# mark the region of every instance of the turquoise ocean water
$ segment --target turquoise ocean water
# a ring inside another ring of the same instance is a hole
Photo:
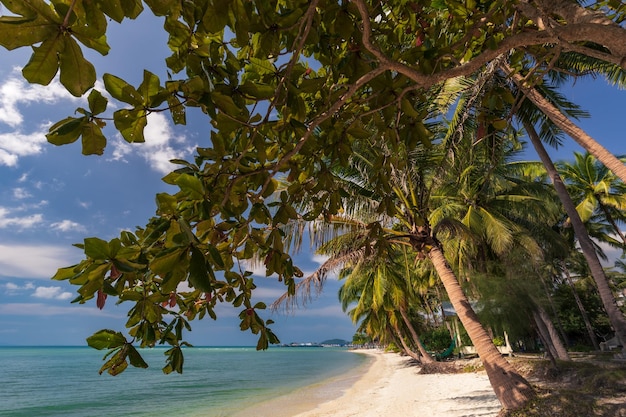
[[[107,374],[98,375],[103,353],[87,347],[0,347],[0,417],[62,416],[66,417],[109,416],[113,417],[136,416],[229,416],[254,404],[292,392],[298,389],[348,372],[368,359],[340,348],[271,348],[266,351],[257,351],[253,348],[235,347],[197,347],[185,349],[185,365],[183,374],[164,375],[161,370],[164,363],[163,349],[143,350],[142,354],[150,366],[146,369],[128,368],[123,374],[113,377]]]

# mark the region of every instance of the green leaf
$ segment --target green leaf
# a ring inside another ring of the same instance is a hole
[[[244,94],[251,97],[261,100],[272,98],[276,93],[275,88],[269,85],[254,83],[247,81],[237,88]]]
[[[89,238],[84,238],[84,250],[86,255],[91,258],[95,260],[105,260],[110,258],[110,251],[108,242],[104,240],[95,237]]]
[[[167,249],[159,253],[150,263],[150,269],[156,274],[163,276],[172,271],[180,261],[181,258],[184,253],[185,249],[183,248],[170,248],[172,249]]]
[[[22,73],[26,80],[32,83],[37,83],[43,85],[48,85],[56,75],[59,67],[59,55],[66,45],[62,36],[56,36],[45,40],[39,47],[33,47],[33,52],[29,61],[23,69]]]
[[[204,188],[201,180],[197,177],[193,175],[180,175],[176,180],[176,184],[180,187],[181,191],[185,193],[191,200],[202,200],[204,197]]]
[[[124,14],[127,17],[134,19],[143,11],[143,6],[141,0],[122,0],[121,3]]]
[[[62,18],[55,14],[52,8],[42,0],[32,0],[28,2],[18,1],[3,1],[3,3],[10,11],[19,16],[15,17],[11,17],[3,16],[0,20],[0,45],[10,50],[25,46],[30,46],[42,42],[59,35],[59,27],[62,22]]]
[[[128,347],[128,357],[131,365],[135,367],[142,368],[148,368],[148,364],[144,361],[142,357],[133,345],[127,345]]]
[[[100,92],[96,90],[92,90],[88,97],[89,108],[92,114],[95,115],[105,112],[108,102],[108,101]]]
[[[106,146],[107,141],[101,130],[99,126],[94,123],[89,123],[82,126],[82,154],[85,155],[102,155]]]
[[[159,193],[156,195],[157,209],[157,213],[161,215],[173,215],[177,213],[177,201],[176,197],[166,193]]]
[[[186,125],[186,113],[185,108],[177,97],[173,95],[168,95],[167,100],[168,106],[173,120],[175,124]]]
[[[65,280],[70,278],[77,274],[75,270],[78,265],[74,265],[69,267],[59,268],[55,274],[51,279],[54,280]]]
[[[94,66],[84,58],[80,47],[73,38],[66,38],[65,47],[59,56],[60,68],[60,83],[73,95],[79,97],[94,85],[96,80],[96,74]]]
[[[115,348],[122,346],[126,343],[126,340],[122,333],[107,329],[103,329],[95,333],[91,336],[86,339],[89,346],[98,350]]]
[[[114,123],[116,127],[120,132],[125,140],[130,143],[143,143],[145,140],[143,132],[147,124],[147,114],[145,110],[141,109],[134,109],[130,110],[126,109],[122,109],[114,112]]]
[[[161,103],[151,103],[150,100],[153,97],[158,95],[162,90],[159,78],[154,74],[144,69],[143,80],[137,90],[139,94],[143,97],[142,103],[145,105],[153,106]]]
[[[231,116],[236,118],[244,113],[248,112],[241,108],[236,104],[235,104],[231,97],[222,94],[214,91],[211,95],[211,98],[216,107],[225,113]]]
[[[116,99],[129,104],[137,106],[141,106],[143,103],[143,99],[140,93],[131,85],[122,79],[108,73],[103,75],[103,80],[107,91]]]
[[[167,365],[163,369],[164,374],[168,374],[174,371],[178,373],[182,373],[183,371],[184,357],[181,348],[177,346],[165,352],[167,356],[167,360],[166,361]]]
[[[180,1],[176,0],[144,0],[145,2],[156,16],[175,15],[179,12],[180,8]]]
[[[99,9],[108,16],[114,20],[119,23],[124,19],[125,15],[121,5],[121,1],[127,1],[125,0],[96,0],[98,4]]]
[[[87,117],[77,118],[69,117],[56,123],[50,127],[49,132],[46,136],[47,139],[50,143],[58,146],[73,143],[81,136],[83,126],[87,121]]]
[[[191,249],[191,257],[189,267],[189,283],[195,288],[207,293],[211,293],[213,289],[211,277],[213,273],[210,267],[207,263],[201,251],[194,246]]]

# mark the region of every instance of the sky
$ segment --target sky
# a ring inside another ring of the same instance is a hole
[[[128,304],[116,307],[110,302],[102,311],[95,307],[95,299],[83,305],[69,303],[76,295],[76,288],[63,281],[50,280],[58,268],[75,264],[82,259],[82,251],[72,246],[87,237],[96,236],[107,240],[118,236],[121,230],[135,230],[155,214],[155,193],[177,191],[160,180],[175,167],[167,161],[174,158],[190,158],[196,146],[208,146],[208,119],[190,113],[187,126],[174,126],[168,118],[160,114],[151,115],[145,132],[146,144],[129,145],[111,130],[106,131],[109,141],[103,156],[82,156],[79,143],[57,147],[46,142],[45,134],[51,124],[73,114],[77,107],[87,107],[85,100],[71,97],[55,79],[49,86],[29,85],[21,76],[20,68],[26,64],[31,53],[29,47],[11,51],[0,49],[0,345],[84,345],[86,337],[103,328],[123,331]],[[112,21],[108,37],[112,50],[105,58],[84,49],[85,55],[95,64],[99,78],[107,71],[136,84],[140,83],[144,67],[158,75],[163,81],[166,77],[164,60],[169,54],[161,21],[146,12],[135,21],[125,21],[121,26]],[[306,306],[288,314],[261,313],[264,318],[272,318],[276,323],[271,327],[283,342],[318,342],[332,338],[351,339],[356,329],[337,302],[338,280],[329,278],[321,295]],[[567,96],[591,112],[592,118],[580,121],[580,126],[615,154],[626,154],[621,124],[625,114],[626,93],[609,86],[602,80],[580,82],[564,91]],[[193,331],[186,337],[189,342],[203,346],[256,345],[256,336],[238,329],[238,310],[223,305],[217,308],[218,321],[207,319],[192,322]],[[284,292],[283,285],[260,273],[255,275],[257,301],[271,302]],[[295,259],[307,276],[324,260],[305,249]],[[548,149],[554,159],[569,159],[574,151],[582,151],[573,141],[569,140],[559,151]],[[96,88],[105,92],[99,80]],[[533,158],[534,152],[529,150],[526,154]]]

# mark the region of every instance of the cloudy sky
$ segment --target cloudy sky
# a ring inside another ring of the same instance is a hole
[[[93,302],[82,305],[69,304],[77,290],[66,283],[49,280],[57,268],[71,265],[81,260],[81,251],[71,246],[92,235],[107,239],[118,236],[120,231],[144,224],[155,213],[154,194],[173,190],[159,179],[172,168],[168,162],[171,158],[188,158],[196,145],[207,146],[207,120],[191,116],[187,126],[174,126],[169,119],[160,114],[150,115],[145,144],[129,145],[109,130],[109,143],[103,156],[82,156],[79,144],[57,147],[47,143],[44,135],[51,124],[72,114],[77,107],[86,107],[84,101],[72,97],[55,81],[48,86],[29,85],[22,79],[20,69],[28,61],[30,50],[24,48],[11,52],[0,50],[0,215],[0,345],[83,345],[86,337],[101,328],[123,329],[126,311],[110,304],[101,312]],[[88,54],[100,73],[111,72],[133,83],[139,83],[144,67],[165,79],[163,59],[168,55],[161,23],[146,15],[137,21],[115,26],[108,39],[113,49],[107,57]],[[329,338],[351,338],[355,328],[339,307],[336,295],[339,284],[331,278],[320,297],[308,306],[293,313],[274,316],[274,329],[283,342],[300,341],[319,341]],[[614,153],[626,153],[621,125],[626,94],[608,87],[600,80],[594,83],[582,81],[568,90],[568,96],[592,112],[593,119],[580,124]],[[220,308],[218,321],[205,320],[192,323],[194,330],[188,340],[197,345],[254,345],[256,337],[238,330],[237,310]],[[258,300],[271,301],[282,293],[284,287],[273,280],[259,277]],[[321,261],[308,252],[298,256],[298,264],[307,272],[312,272]],[[551,150],[554,158],[564,158],[579,148],[571,142],[557,153]]]

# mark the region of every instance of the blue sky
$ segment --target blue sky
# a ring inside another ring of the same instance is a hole
[[[49,280],[57,268],[72,265],[81,259],[81,251],[71,246],[92,235],[107,239],[118,236],[120,231],[144,224],[155,212],[154,195],[159,192],[175,192],[159,179],[171,169],[168,159],[190,157],[196,145],[206,146],[208,139],[208,119],[191,114],[187,126],[174,126],[168,118],[159,114],[150,116],[144,144],[129,145],[108,129],[109,142],[103,156],[82,156],[79,144],[57,147],[47,143],[44,135],[51,124],[72,114],[77,107],[86,107],[85,101],[69,96],[56,80],[47,87],[30,85],[21,78],[20,67],[26,64],[31,50],[23,48],[12,52],[0,50],[0,217],[0,345],[83,345],[87,336],[104,327],[123,331],[126,310],[109,303],[103,311],[97,309],[93,300],[85,305],[69,304],[77,289],[65,283]],[[109,42],[113,50],[105,57],[85,52],[97,67],[99,78],[106,71],[138,84],[145,68],[157,74],[162,80],[166,78],[164,58],[169,55],[161,22],[145,13],[136,21],[126,22],[120,26],[113,22]],[[340,308],[336,295],[340,283],[330,278],[321,296],[306,307],[292,313],[271,316],[276,322],[273,328],[283,342],[321,341],[328,338],[351,338],[355,328]],[[567,90],[567,96],[592,112],[592,118],[581,122],[581,126],[614,153],[626,153],[621,125],[624,115],[625,92],[607,86],[603,80],[581,82]],[[223,306],[218,309],[219,320],[195,321],[188,341],[198,345],[255,345],[256,337],[238,330],[237,310]],[[271,279],[258,276],[257,300],[271,302],[283,292],[283,286]],[[307,273],[313,272],[322,260],[305,251],[297,257],[299,266]],[[581,149],[569,139],[560,151],[549,150],[555,159],[562,159]]]

